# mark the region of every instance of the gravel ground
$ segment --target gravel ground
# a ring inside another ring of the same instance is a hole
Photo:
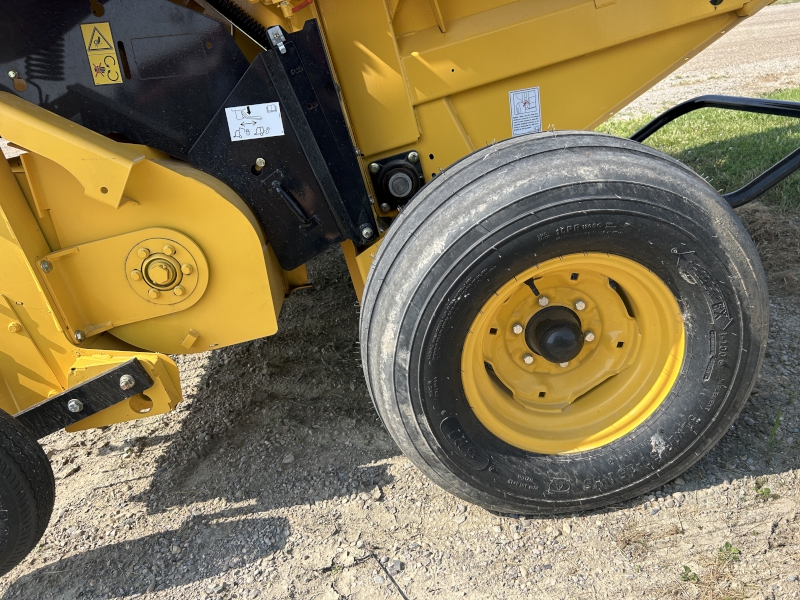
[[[0,582],[2,599],[213,598],[217,599],[294,598],[302,599],[447,598],[790,598],[800,596],[800,520],[800,310],[795,248],[773,242],[774,232],[800,231],[800,217],[757,205],[740,213],[758,242],[770,274],[773,319],[766,361],[753,395],[737,423],[713,451],[679,479],[644,497],[599,511],[542,519],[499,517],[459,501],[429,482],[402,456],[377,419],[363,381],[357,342],[358,308],[340,252],[329,251],[309,264],[315,288],[296,292],[284,308],[277,336],[179,360],[187,399],[173,414],[78,434],[57,433],[43,441],[57,476],[57,502],[51,525],[35,552]],[[749,30],[775,23],[800,33],[800,4],[769,8],[733,33],[747,42]],[[788,44],[774,43],[767,65],[800,65]],[[747,51],[735,52],[741,71],[725,71],[743,90],[750,74],[762,67],[740,61]],[[698,58],[711,78],[719,43]],[[800,85],[797,66],[794,78],[779,85]]]

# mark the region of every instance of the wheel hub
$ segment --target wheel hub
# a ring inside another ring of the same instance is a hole
[[[529,320],[525,330],[525,339],[530,349],[550,362],[559,364],[571,361],[579,355],[584,346],[584,335],[579,317],[570,309],[562,306],[552,306],[539,311]]]

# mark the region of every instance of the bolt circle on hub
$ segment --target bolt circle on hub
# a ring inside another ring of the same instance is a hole
[[[151,303],[166,305],[176,304],[187,300],[199,285],[198,262],[186,246],[175,241],[165,238],[153,238],[141,242],[131,249],[126,259],[126,277],[129,284],[139,296]],[[152,248],[161,249],[154,252]]]

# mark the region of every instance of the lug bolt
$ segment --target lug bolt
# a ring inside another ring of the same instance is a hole
[[[70,399],[67,405],[68,410],[73,413],[78,413],[82,411],[84,406],[82,402],[78,399]]]
[[[586,307],[586,303],[582,300],[577,300],[575,303],[575,309],[579,311],[583,311]]]
[[[53,270],[53,266],[51,262],[47,260],[42,260],[40,263],[40,267],[42,271],[46,274],[49,273]]]
[[[160,292],[157,290],[152,288],[148,290],[148,296],[152,299],[156,299],[160,297]]]
[[[518,323],[517,323],[513,325],[512,329],[513,333],[518,335],[522,333],[524,329],[522,325]]]
[[[163,253],[169,256],[175,255],[176,251],[176,250],[173,246],[169,245],[165,245],[163,249]]]
[[[74,338],[78,343],[85,341],[86,337],[86,335],[84,331],[80,330],[76,330],[74,333]]]
[[[543,307],[548,305],[549,303],[549,299],[545,296],[540,296],[538,300],[538,304]]]
[[[390,212],[391,208],[391,206],[387,203],[381,203],[380,206],[381,211],[386,212]]]
[[[119,381],[119,385],[122,390],[126,391],[134,387],[135,383],[135,379],[129,374],[124,374]]]
[[[380,165],[377,163],[372,162],[369,166],[369,170],[371,174],[376,174],[378,173],[380,169]]]
[[[130,278],[135,281],[139,281],[142,279],[142,275],[140,271],[138,270],[133,270],[130,274]]]
[[[18,71],[14,70],[9,70],[8,73],[9,78],[14,79],[15,79],[19,76]]]
[[[561,362],[563,363],[559,363],[559,366],[563,368],[565,368],[569,366],[569,362]]]
[[[15,321],[9,324],[8,327],[9,332],[13,333],[17,333],[21,331],[22,327],[20,323]]]
[[[182,264],[181,267],[181,272],[185,275],[190,275],[192,274],[194,270],[192,265],[188,264]]]
[[[150,254],[150,252],[148,248],[139,248],[137,251],[137,256],[143,259],[148,257]]]
[[[534,361],[534,357],[530,354],[526,354],[524,355],[523,356],[523,362],[528,365],[532,365]]]
[[[260,157],[256,159],[255,163],[257,167],[262,168],[266,165],[266,162],[264,158],[262,158]]]
[[[183,296],[185,293],[185,288],[181,286],[176,286],[173,291],[174,295],[179,296]]]
[[[587,342],[593,342],[595,338],[594,332],[588,331],[584,334],[584,340]]]
[[[419,154],[415,151],[413,151],[409,153],[407,158],[409,162],[414,163],[418,162],[419,160]]]
[[[373,237],[374,233],[373,229],[369,226],[366,226],[361,229],[361,234],[364,239],[369,239]]]

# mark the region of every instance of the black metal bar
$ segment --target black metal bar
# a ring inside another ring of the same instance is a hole
[[[664,112],[635,133],[629,138],[635,141],[642,142],[669,123],[690,112],[704,108],[715,108],[796,118],[800,119],[800,102],[715,95],[705,95],[684,102]],[[800,147],[744,186],[723,196],[732,207],[739,207],[755,199],[800,169]]]
[[[26,427],[36,439],[40,439],[65,427],[147,390],[155,384],[138,359],[134,358],[124,363],[61,393],[39,403],[15,415],[16,419]]]

